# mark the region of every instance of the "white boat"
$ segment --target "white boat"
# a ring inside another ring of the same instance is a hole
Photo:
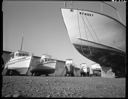
[[[4,70],[8,70],[6,72],[6,75],[11,75],[15,74],[26,75],[27,72],[31,63],[32,58],[32,54],[24,51],[19,51],[21,50],[17,51],[13,53],[11,53],[11,57],[12,56],[9,61],[5,64],[5,66]]]
[[[64,22],[69,36],[71,42],[78,51],[84,56],[92,60],[101,65],[109,66],[113,67],[113,70],[120,72],[125,72],[125,63],[126,45],[126,25],[125,27],[122,23],[115,19],[107,15],[101,13],[88,10],[75,9],[71,8],[61,8],[61,10]]]
[[[20,50],[16,51],[17,52],[13,52],[9,55],[11,56],[9,60],[9,61],[6,62],[4,67],[3,74],[4,75],[18,75],[16,74],[21,75],[25,75],[29,74],[27,73],[31,64],[32,59],[33,55],[32,53],[28,52],[22,51],[23,41],[23,33],[22,36],[21,46]]]

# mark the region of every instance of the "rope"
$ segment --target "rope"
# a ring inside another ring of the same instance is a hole
[[[116,10],[117,15],[119,20],[120,20],[121,23],[123,23],[123,21],[120,15],[118,10]]]
[[[97,41],[100,42],[100,41],[95,31],[89,21],[87,17],[88,16],[85,16],[88,22],[88,23],[90,26],[92,30],[95,35]]]
[[[95,41],[91,32],[90,33],[90,28],[89,30],[88,26],[85,21],[83,17],[82,16],[83,20],[84,24],[85,22],[84,27],[86,23],[86,26],[91,35],[92,39]],[[89,40],[89,39],[88,38],[88,40]]]
[[[97,42],[101,43],[100,42],[100,41],[97,35],[97,34],[93,28],[93,27],[90,23],[87,17],[88,16],[85,16],[88,22],[88,23],[90,26],[92,30],[95,35]],[[118,47],[119,49],[119,46]],[[121,49],[121,48],[120,47],[120,49]]]
[[[83,16],[82,18],[84,25],[84,26],[85,27],[85,23],[87,27],[87,28],[91,35],[92,35],[90,31],[89,30],[89,29],[84,19],[83,20]],[[91,56],[92,55],[90,47],[88,45],[88,48],[90,52]],[[87,34],[86,36],[87,38],[87,40],[89,40]],[[85,31],[85,33],[86,34],[88,32]],[[93,36],[91,36],[92,38],[93,40]],[[84,28],[84,30],[86,29]]]
[[[78,24],[78,28],[80,36],[81,39],[80,27],[79,26],[79,21],[78,10],[77,11],[77,16]],[[82,46],[82,40],[81,42],[81,46],[80,47],[84,56],[85,56]]]

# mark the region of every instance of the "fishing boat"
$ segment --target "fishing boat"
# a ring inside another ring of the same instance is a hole
[[[40,63],[35,66],[31,66],[30,72],[31,70],[32,75],[37,76],[44,75],[48,76],[48,74],[51,74],[55,72],[56,64],[56,60],[52,59],[50,55],[43,54],[40,59]]]
[[[31,64],[32,59],[33,55],[32,53],[28,52],[22,50],[23,40],[23,35],[22,38],[21,49],[15,52],[13,52],[10,54],[10,58],[5,64],[3,72],[3,75],[27,75],[27,73]]]
[[[89,10],[77,9],[70,8],[64,7],[66,8],[61,8],[61,10],[64,22],[69,36],[71,42],[77,50],[81,54],[87,58],[88,58],[95,62],[100,64],[102,66],[109,66],[113,68],[112,70],[117,74],[121,76],[122,74],[124,77],[125,73],[125,64],[126,46],[126,26],[124,25],[118,20],[108,15],[93,11]]]
[[[11,53],[11,57],[12,56],[9,61],[5,64],[5,66],[4,70],[6,70],[6,75],[18,75],[16,74],[22,75],[26,75],[28,70],[31,63],[32,58],[32,54],[24,51],[19,51],[21,50]]]

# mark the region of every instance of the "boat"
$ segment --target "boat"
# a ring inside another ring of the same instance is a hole
[[[31,72],[33,76],[37,76],[44,75],[48,76],[49,74],[53,74],[55,72],[56,66],[56,60],[51,58],[51,56],[49,55],[43,54],[40,59],[40,63],[35,66],[31,66],[30,71]]]
[[[19,51],[13,52],[11,53],[11,57],[9,61],[5,64],[4,70],[6,70],[6,74],[4,75],[26,75],[28,70],[31,63],[32,58],[32,54],[28,52],[17,50]]]
[[[125,76],[125,68],[126,46],[126,26],[124,25],[118,20],[108,15],[100,13],[101,12],[95,12],[95,11],[79,9],[69,8],[65,7],[67,8],[61,8],[61,10],[64,22],[69,36],[71,42],[79,53],[81,54],[85,57],[95,62],[100,64],[102,66],[112,67],[112,70],[119,76]]]
[[[27,52],[22,50],[23,40],[23,36],[22,34],[22,39],[21,46],[20,50],[13,52],[9,55],[10,57],[10,58],[5,64],[3,72],[3,75],[27,75],[28,73],[29,67],[30,67],[33,56],[33,54],[29,52]]]

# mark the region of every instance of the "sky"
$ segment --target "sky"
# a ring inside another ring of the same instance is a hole
[[[24,33],[23,50],[24,51],[31,52],[36,56],[40,56],[43,54],[48,54],[52,56],[52,58],[58,59],[60,60],[73,59],[73,61],[77,66],[81,63],[86,63],[89,65],[94,63],[94,62],[82,56],[74,47],[71,43],[64,23],[61,11],[61,8],[64,8],[64,1],[3,1],[2,7],[3,15],[3,50],[7,51],[11,51],[13,52],[19,50],[21,45],[21,39],[22,33]],[[77,1],[73,1],[72,3],[72,7],[74,8],[85,9],[94,11],[106,14],[119,20],[114,9],[104,4],[103,5],[103,9],[101,12],[100,2],[96,2]],[[121,21],[125,26],[126,22],[126,3],[107,2],[117,8],[119,12],[121,19]],[[67,7],[71,7],[71,2],[67,1]]]

